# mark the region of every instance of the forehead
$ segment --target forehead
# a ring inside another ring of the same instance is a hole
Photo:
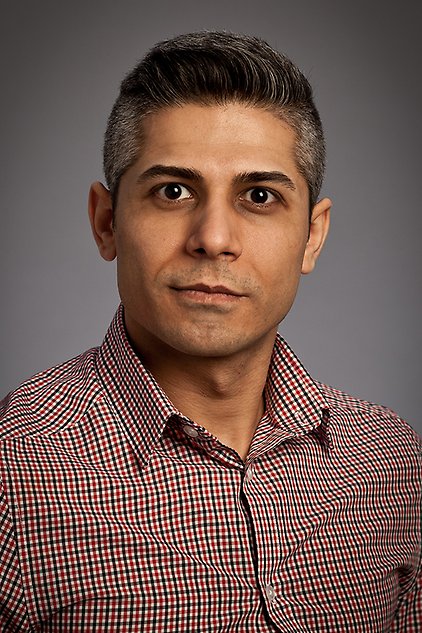
[[[138,168],[146,169],[152,164],[175,164],[211,172],[216,169],[221,173],[251,170],[274,170],[281,169],[291,177],[298,185],[302,184],[306,188],[306,183],[296,167],[295,149],[296,137],[294,130],[285,122],[269,111],[236,103],[221,105],[201,105],[188,103],[182,106],[165,108],[147,116],[143,121],[141,146],[137,162]]]

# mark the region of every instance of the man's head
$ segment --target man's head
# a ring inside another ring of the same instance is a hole
[[[179,106],[190,103],[204,105],[222,105],[230,103],[238,103],[263,109],[269,111],[290,125],[295,133],[295,158],[298,169],[308,185],[311,210],[316,202],[323,179],[325,159],[325,148],[321,122],[313,101],[311,85],[297,67],[286,57],[274,50],[265,42],[255,37],[218,32],[204,32],[182,35],[156,45],[134,69],[125,78],[109,119],[104,146],[104,169],[107,183],[115,203],[121,177],[136,160],[142,148],[143,124],[146,116],[169,106]]]
[[[118,290],[125,309],[125,324],[135,347],[150,358],[196,358],[233,357],[271,349],[279,322],[285,317],[293,302],[301,275],[311,272],[323,246],[329,224],[330,201],[325,198],[316,202],[323,173],[323,140],[319,118],[312,101],[310,85],[290,62],[257,39],[221,34],[194,35],[177,38],[154,49],[124,81],[122,91],[110,117],[105,146],[105,164],[109,190],[94,182],[90,196],[90,215],[93,233],[103,259],[117,259]]]

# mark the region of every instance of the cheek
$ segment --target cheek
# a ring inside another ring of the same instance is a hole
[[[143,242],[139,237],[139,231],[126,231],[119,234],[116,240],[117,264],[117,276],[120,293],[122,297],[126,297],[134,292],[139,293],[140,289],[144,286],[145,281],[148,277],[148,266],[145,264],[150,261],[148,250]]]
[[[117,257],[125,267],[132,267],[136,268],[143,267],[144,263],[150,261],[157,249],[158,245],[155,240],[156,232],[149,227],[144,225],[140,222],[132,221],[127,221],[118,231],[116,237],[116,245]]]
[[[132,221],[126,223],[122,233],[118,238],[117,247],[123,255],[141,263],[150,262],[153,264],[162,261],[173,254],[179,248],[182,239],[183,227],[172,218],[170,214],[168,216],[158,217],[154,214],[150,213],[145,208],[144,212],[137,210],[132,213],[133,217]]]
[[[286,232],[272,233],[264,247],[256,248],[255,252],[260,253],[260,265],[266,277],[274,279],[285,286],[290,284],[295,285],[297,280],[300,276],[305,249],[307,236],[301,231],[292,232],[284,231]]]
[[[116,239],[118,284],[121,293],[127,296],[136,294],[145,296],[160,292],[158,281],[160,277],[160,273],[168,267],[170,262],[174,261],[175,255],[180,246],[176,239],[175,232],[169,233],[161,230],[156,226],[143,223],[142,227],[139,223],[126,228],[125,231],[119,234]]]

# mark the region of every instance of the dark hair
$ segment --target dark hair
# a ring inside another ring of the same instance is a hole
[[[104,145],[104,168],[107,184],[115,201],[121,175],[138,159],[142,138],[142,121],[148,115],[166,107],[194,103],[206,105],[222,105],[232,102],[240,103],[269,110],[290,125],[296,133],[295,153],[298,169],[308,184],[311,209],[317,200],[323,179],[325,159],[325,147],[321,121],[313,101],[312,89],[308,81],[297,67],[285,56],[274,50],[264,41],[255,37],[224,32],[198,32],[179,36],[156,45],[123,80],[120,91],[109,118]]]

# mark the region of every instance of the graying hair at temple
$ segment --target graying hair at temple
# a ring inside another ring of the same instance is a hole
[[[164,108],[192,103],[204,105],[222,105],[230,103],[239,103],[268,110],[292,127],[296,135],[295,156],[298,169],[308,184],[311,209],[317,200],[323,180],[325,161],[325,145],[321,121],[313,100],[312,89],[308,81],[298,68],[286,57],[259,38],[223,32],[201,32],[182,35],[162,42],[151,49],[122,82],[119,95],[110,115],[104,141],[104,173],[115,204],[117,197],[120,178],[137,159],[142,146],[142,122],[146,116]]]

